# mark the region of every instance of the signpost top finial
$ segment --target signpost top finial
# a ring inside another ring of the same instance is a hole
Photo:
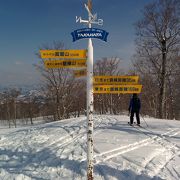
[[[92,13],[92,0],[88,0],[88,1],[87,5],[90,12]]]
[[[88,13],[88,18],[89,16],[88,20],[84,20],[80,17],[77,17],[76,15],[76,22],[84,23],[90,26],[88,27],[91,28],[91,24],[103,25],[103,20],[101,19],[97,19],[97,14],[94,14],[93,16],[92,11],[92,0],[88,0],[87,3],[83,4],[85,5],[85,9],[86,9]]]

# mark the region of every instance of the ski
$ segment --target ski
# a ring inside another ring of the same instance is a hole
[[[134,122],[132,125],[129,121],[128,123],[131,127],[132,126],[136,125],[138,127],[142,127],[142,126]]]

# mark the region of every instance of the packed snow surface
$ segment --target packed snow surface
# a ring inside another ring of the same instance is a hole
[[[157,180],[163,179],[168,180],[180,180],[180,121],[170,120],[163,120],[148,118],[141,119],[141,123],[143,127],[132,126],[128,126],[129,116],[105,116],[94,116],[94,180],[148,180],[152,179]],[[80,117],[61,121],[28,127],[8,129],[0,127],[0,180],[29,180],[33,179],[38,180],[75,180],[86,179],[86,154],[87,150],[86,125],[86,117]]]

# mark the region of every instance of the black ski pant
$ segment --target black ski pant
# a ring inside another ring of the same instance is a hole
[[[134,116],[135,113],[136,115],[137,124],[141,124],[140,123],[139,111],[131,111],[130,119],[130,123],[133,124]]]

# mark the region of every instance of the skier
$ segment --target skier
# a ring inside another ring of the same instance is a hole
[[[137,95],[137,94],[134,93],[130,101],[129,108],[128,108],[130,116],[130,125],[134,124],[133,123],[134,118],[134,114],[136,114],[137,125],[141,126],[140,125],[140,119],[139,114],[141,106],[141,102]]]

